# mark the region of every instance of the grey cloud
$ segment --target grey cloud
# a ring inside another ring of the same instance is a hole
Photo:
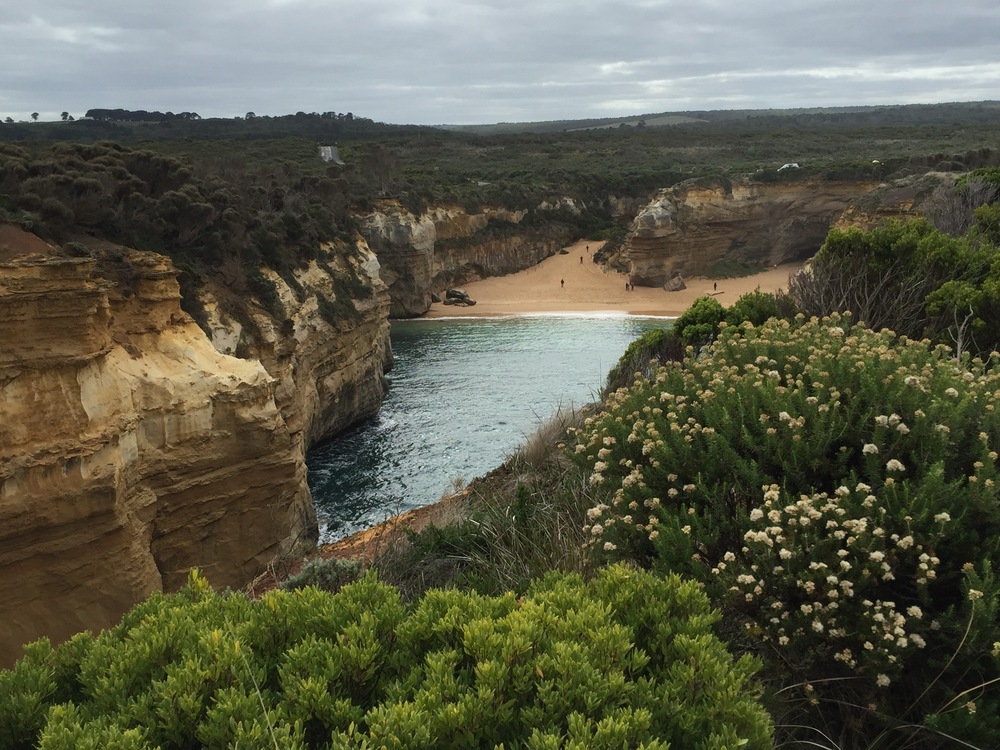
[[[67,110],[78,115],[92,106],[198,111],[205,117],[337,109],[392,122],[436,123],[544,119],[727,107],[808,106],[997,98],[1000,73],[993,64],[1000,25],[1000,7],[981,0],[916,0],[904,6],[883,0],[799,1],[795,3],[641,0],[621,2],[396,0],[368,3],[315,0],[165,0],[155,3],[44,0],[2,9],[0,28],[0,116]]]

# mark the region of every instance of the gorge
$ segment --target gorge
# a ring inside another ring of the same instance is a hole
[[[251,319],[232,314],[221,277],[209,280],[198,292],[204,311],[201,329],[181,309],[176,267],[164,256],[90,240],[78,258],[8,225],[4,230],[0,268],[0,386],[4,413],[0,426],[0,609],[7,625],[0,648],[0,664],[10,664],[26,641],[45,635],[58,641],[80,630],[107,627],[136,602],[156,591],[175,591],[191,566],[200,567],[215,587],[242,587],[278,556],[301,551],[316,542],[316,519],[305,478],[305,452],[313,445],[376,413],[385,393],[385,373],[393,360],[388,338],[390,317],[417,317],[428,310],[432,293],[471,280],[528,268],[573,239],[573,228],[558,222],[524,222],[525,213],[496,207],[472,212],[452,206],[432,206],[418,215],[389,199],[358,218],[360,230],[353,243],[323,247],[319,257],[285,274],[262,270],[279,296],[276,305],[251,304]],[[621,254],[639,284],[658,285],[676,271],[697,272],[726,257],[770,263],[811,253],[847,206],[876,186],[867,182],[760,185],[748,181],[710,188],[665,190],[637,214]],[[334,303],[343,314],[327,314]]]

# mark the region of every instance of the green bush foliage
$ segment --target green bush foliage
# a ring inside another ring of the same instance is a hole
[[[402,604],[398,591],[368,575],[332,596],[313,588],[269,592],[260,600],[214,594],[196,572],[179,595],[154,596],[128,613],[119,625],[97,637],[82,635],[58,648],[36,641],[11,671],[0,672],[0,747],[54,750],[86,748],[473,748],[767,748],[770,742],[770,723],[755,697],[751,677],[757,665],[748,657],[734,660],[710,630],[718,616],[696,584],[615,565],[589,584],[574,575],[551,575],[533,585],[524,596],[485,597],[453,590],[432,590],[411,607]]]
[[[995,362],[957,360],[949,348],[852,325],[849,317],[806,321],[800,316],[796,322],[774,319],[762,326],[723,327],[714,343],[680,363],[669,363],[608,397],[607,410],[580,430],[575,451],[601,499],[588,513],[589,544],[606,559],[629,558],[654,568],[694,575],[723,606],[732,638],[764,656],[767,675],[811,717],[793,721],[823,731],[841,746],[861,747],[886,731],[903,733],[918,746],[948,733],[985,748],[1000,745],[1000,630],[996,571],[1000,565],[1000,511],[996,483],[1000,382]]]
[[[997,205],[984,205],[975,210],[975,224],[964,237],[952,237],[934,228],[928,221],[921,219],[907,222],[891,221],[867,232],[856,228],[831,230],[808,270],[790,280],[790,294],[806,314],[819,316],[837,312],[848,312],[874,329],[889,327],[901,334],[916,337],[928,336],[966,351],[985,353],[1000,347],[1000,237]]]
[[[177,264],[219,278],[221,269],[241,306],[250,295],[279,321],[285,317],[274,284],[261,272],[265,266],[275,270],[301,296],[292,272],[311,261],[342,256],[343,262],[335,263],[334,283],[341,289],[366,289],[359,267],[351,261],[356,225],[349,209],[352,187],[346,180],[300,171],[287,164],[258,166],[246,155],[225,161],[221,155],[178,158],[105,141],[91,144],[58,143],[30,150],[0,144],[0,193],[6,195],[0,213],[51,239],[62,240],[86,234],[121,244],[168,254]],[[204,315],[191,293],[183,296],[184,308],[197,317]],[[337,311],[341,318],[357,313],[348,303]],[[269,157],[280,161],[282,154],[274,145]],[[315,156],[315,146],[309,143],[309,153]]]
[[[609,392],[630,384],[635,373],[640,372],[647,376],[652,362],[682,359],[684,349],[677,335],[676,326],[667,328],[655,328],[645,332],[631,343],[616,364],[608,374],[606,388]]]
[[[711,296],[700,296],[692,304],[675,322],[674,329],[676,335],[683,346],[691,346],[698,347],[708,344],[714,338],[718,331],[719,325],[725,316],[725,309],[720,302]]]

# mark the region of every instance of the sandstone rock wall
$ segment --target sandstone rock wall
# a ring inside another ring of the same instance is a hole
[[[305,480],[304,458],[274,399],[276,383],[260,363],[222,355],[213,349],[203,332],[180,310],[175,271],[165,257],[136,253],[127,259],[135,274],[127,294],[95,275],[95,261],[36,256],[0,265],[0,574],[0,663],[10,663],[21,643],[44,634],[57,640],[80,630],[111,626],[124,611],[151,592],[178,588],[190,566],[201,566],[215,586],[241,586],[283,550],[315,539],[315,518]]]
[[[387,389],[386,372],[393,366],[389,335],[389,292],[381,277],[378,259],[361,239],[354,248],[326,249],[321,262],[315,261],[295,272],[295,280],[302,291],[297,294],[284,279],[266,268],[263,272],[276,285],[286,319],[280,323],[258,309],[254,314],[255,335],[248,334],[237,320],[224,314],[216,300],[208,293],[213,344],[224,353],[234,353],[242,346],[276,379],[275,398],[286,424],[301,442],[302,451],[377,413]],[[334,276],[355,279],[355,286],[367,290],[364,296],[339,299],[347,290],[337,291]],[[324,318],[321,306],[339,303],[351,314],[331,323]]]
[[[908,176],[879,185],[876,189],[852,203],[837,220],[833,226],[841,229],[854,228],[868,231],[891,220],[905,221],[925,216],[926,202],[929,198],[932,204],[935,190],[952,188],[959,173],[931,172]]]
[[[383,279],[391,294],[391,317],[404,318],[421,315],[430,308],[432,292],[440,293],[449,287],[491,276],[507,274],[533,266],[572,240],[571,230],[558,225],[525,227],[522,222],[527,212],[488,208],[479,213],[469,214],[457,207],[434,207],[417,217],[396,202],[387,202],[363,220],[363,232],[370,248],[377,254]]]
[[[634,282],[642,285],[661,286],[675,274],[694,275],[704,273],[721,260],[733,260],[752,265],[771,266],[810,255],[819,249],[829,229],[852,201],[877,187],[877,183],[806,180],[796,182],[760,183],[747,176],[731,183],[707,186],[685,183],[661,191],[636,215],[621,253],[629,268]]]
[[[57,641],[81,630],[108,627],[135,603],[155,591],[177,589],[191,566],[199,566],[215,587],[242,587],[278,555],[315,543],[316,520],[306,481],[305,450],[317,441],[377,412],[386,388],[384,372],[391,364],[388,323],[389,293],[380,279],[378,260],[363,244],[353,250],[343,248],[296,274],[302,295],[274,276],[288,320],[278,322],[260,311],[253,313],[253,336],[206,296],[214,333],[210,338],[180,310],[176,271],[164,257],[131,251],[124,259],[128,278],[109,280],[94,260],[35,255],[0,264],[0,623],[0,666],[11,664],[23,642],[45,635]],[[333,276],[348,278],[368,291],[354,299]],[[339,317],[331,324],[320,305],[337,306]]]

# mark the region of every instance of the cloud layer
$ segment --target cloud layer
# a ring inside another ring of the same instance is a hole
[[[396,123],[438,124],[561,119],[698,109],[832,106],[1000,99],[1000,6],[993,0],[912,0],[907,4],[875,0],[816,1],[609,0],[381,0],[377,3],[335,0],[169,0],[159,2],[42,0],[4,8],[0,16],[0,116],[57,118],[63,110],[77,116],[94,107],[200,112],[203,117],[338,111]]]

